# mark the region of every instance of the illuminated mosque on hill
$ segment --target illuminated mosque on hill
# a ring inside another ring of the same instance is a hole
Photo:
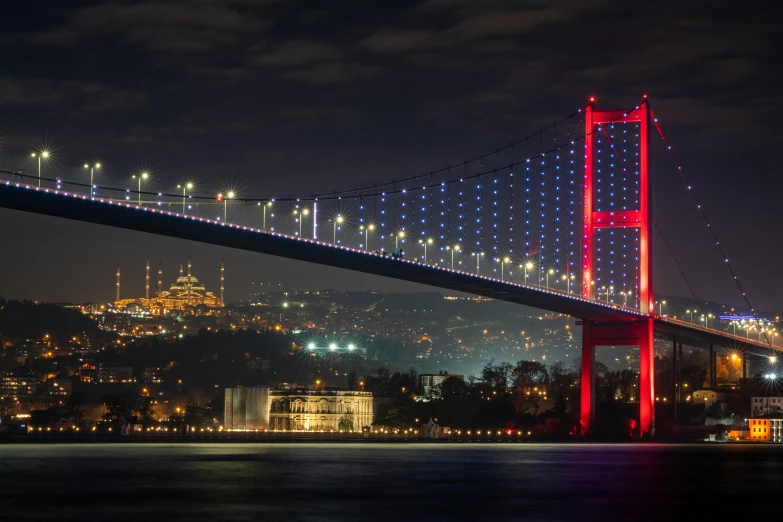
[[[118,309],[125,309],[140,308],[146,310],[155,315],[161,315],[169,312],[204,313],[209,313],[224,307],[224,278],[225,270],[224,263],[221,261],[220,274],[220,293],[219,297],[212,292],[207,291],[205,285],[191,274],[191,260],[189,256],[187,266],[187,275],[183,275],[183,266],[180,265],[179,276],[168,291],[163,290],[162,277],[162,269],[159,262],[156,296],[150,298],[150,262],[146,263],[145,298],[120,299],[120,266],[117,267],[116,280],[116,297],[114,305]]]

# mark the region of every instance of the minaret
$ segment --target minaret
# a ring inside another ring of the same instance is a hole
[[[150,280],[150,263],[148,259],[146,262],[145,287],[145,299],[149,300]]]
[[[191,277],[191,257],[189,254],[188,261],[188,271],[187,276],[189,281]]]
[[[181,263],[179,271],[179,276],[182,277],[183,275],[183,266]]]
[[[120,301],[120,265],[118,261],[116,276],[116,301]]]
[[[192,282],[191,275],[191,257],[189,254],[188,260],[187,281],[187,296],[190,297],[191,291]]]
[[[225,269],[224,264],[224,260],[221,261],[220,278],[220,301],[221,305],[224,305],[224,275]]]
[[[158,277],[157,290],[157,297],[160,299],[162,295],[162,268],[161,264],[163,263],[159,259]]]

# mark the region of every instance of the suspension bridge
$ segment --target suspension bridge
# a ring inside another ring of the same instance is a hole
[[[536,307],[576,318],[582,326],[581,433],[589,432],[595,413],[595,349],[599,346],[638,346],[640,351],[640,435],[654,434],[654,338],[670,341],[675,352],[683,343],[710,350],[710,381],[715,388],[717,349],[728,349],[768,357],[772,350],[783,350],[766,331],[756,339],[656,313],[653,290],[652,221],[649,161],[651,135],[658,135],[703,221],[709,235],[752,315],[756,315],[659,123],[646,96],[635,106],[619,110],[598,109],[594,100],[546,128],[495,151],[428,173],[353,189],[312,195],[248,197],[230,191],[208,195],[196,192],[193,184],[184,183],[171,193],[145,190],[146,174],[138,174],[135,188],[105,185],[41,175],[39,154],[38,175],[9,169],[0,171],[0,207],[169,236],[379,275]]]

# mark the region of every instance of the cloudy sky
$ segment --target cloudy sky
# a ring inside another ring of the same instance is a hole
[[[244,194],[270,195],[345,188],[422,173],[504,145],[576,109],[593,93],[604,106],[627,107],[647,93],[749,293],[759,308],[779,310],[783,284],[779,268],[783,219],[778,178],[783,109],[781,101],[780,10],[771,3],[709,2],[660,2],[460,0],[374,2],[242,0],[183,0],[80,2],[27,1],[4,5],[0,19],[0,168],[32,169],[29,152],[46,145],[56,154],[46,168],[51,175],[83,177],[83,162],[102,161],[101,182],[121,186],[140,168],[151,169],[157,189],[168,190],[187,177],[205,187],[238,186]],[[122,258],[128,295],[142,293],[144,259],[161,259],[168,275],[192,252],[198,276],[215,288],[219,261],[225,257],[229,273],[228,298],[241,300],[257,282],[363,289],[424,289],[379,278],[119,230],[0,210],[3,226],[0,261],[0,295],[51,300],[112,300],[115,263]],[[669,163],[654,163],[655,219],[702,297],[740,304],[738,294]],[[658,292],[688,294],[662,256]]]

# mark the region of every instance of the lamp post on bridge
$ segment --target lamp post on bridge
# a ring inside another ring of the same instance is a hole
[[[507,264],[511,262],[510,256],[506,256],[498,260],[501,262],[501,281],[504,281],[504,268],[505,264]]]
[[[602,294],[605,289],[606,295],[606,302],[609,303],[609,298],[610,292],[614,291],[613,290],[613,286],[608,286],[610,287],[601,287],[601,292]]]
[[[341,228],[341,226],[344,222],[344,217],[341,215],[337,215],[333,220],[333,244],[337,244],[336,237],[336,233],[339,225]]]
[[[447,246],[446,248],[451,251],[451,268],[453,271],[454,267],[454,253],[459,251],[461,247],[460,246],[459,244],[455,244],[454,246]]]
[[[229,199],[233,199],[235,197],[235,193],[233,191],[229,191],[224,198],[223,194],[219,193],[217,198],[219,203],[222,200],[224,203],[224,222],[227,222],[227,204]]]
[[[476,258],[476,275],[480,275],[480,258],[484,256],[484,252],[475,252],[470,255],[477,257]]]
[[[369,251],[370,250],[369,245],[369,234],[370,232],[375,230],[375,225],[371,223],[370,225],[364,226],[365,225],[360,226],[360,230],[364,230],[365,232],[365,250]],[[426,246],[425,248],[425,263],[426,261]]]
[[[688,309],[687,311],[686,309],[686,313],[690,315],[690,321],[692,325],[693,323],[693,312],[696,310],[692,310]]]
[[[49,158],[50,154],[48,151],[44,150],[37,153],[33,152],[30,156],[34,158],[37,157],[38,159],[38,187],[41,187],[41,160],[44,159],[44,160]]]
[[[271,201],[269,202],[263,203],[262,214],[262,230],[266,230],[266,211],[267,207],[271,207],[272,203]],[[257,204],[262,205],[261,201]]]
[[[101,164],[100,163],[96,163],[92,165],[86,164],[84,166],[85,169],[90,169],[90,195],[93,196],[94,194],[94,170],[97,169],[101,168]]]
[[[432,245],[434,241],[432,238],[427,238],[426,241],[422,240],[421,239],[419,243],[424,246],[424,264],[427,264],[427,247],[428,245]]]
[[[554,272],[555,272],[553,268],[550,268],[546,273],[546,287],[548,291],[549,289],[549,276],[554,274]]]
[[[405,237],[405,232],[404,230],[400,230],[394,235],[395,237],[395,250],[399,250],[399,246],[398,244],[400,239],[404,239]]]
[[[186,183],[181,185],[177,185],[177,189],[182,188],[183,193],[182,206],[182,214],[184,215],[186,212],[186,203],[187,195],[186,191],[191,190],[192,190],[194,186],[192,182],[191,182]]]
[[[303,208],[300,214],[299,223],[299,237],[302,237],[302,226],[304,219],[308,216],[310,212],[308,208]]]
[[[141,206],[141,188],[142,180],[146,181],[149,177],[149,175],[147,172],[143,172],[135,176],[134,174],[132,177],[134,179],[138,179],[138,205]]]
[[[528,273],[528,272],[534,268],[534,266],[532,262],[528,261],[522,266],[524,269],[524,284],[527,285]]]

